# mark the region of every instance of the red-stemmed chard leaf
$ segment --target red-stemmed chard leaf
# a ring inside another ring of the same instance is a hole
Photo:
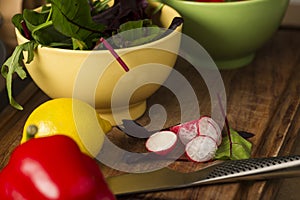
[[[93,20],[97,23],[100,23],[106,25],[106,31],[108,32],[112,32],[117,31],[120,25],[128,21],[132,21],[141,20],[148,18],[148,17],[145,12],[145,10],[148,5],[148,1],[144,0],[115,0],[113,6],[96,15],[93,16]]]
[[[22,21],[21,23],[23,31],[24,31],[24,35],[26,39],[31,40],[31,34],[26,25],[25,21]]]
[[[246,159],[250,158],[251,154],[252,145],[249,141],[244,138],[236,131],[230,128],[229,124],[223,105],[221,104],[221,100],[219,95],[218,94],[218,98],[223,117],[224,116],[225,119],[225,123],[227,135],[223,138],[222,142],[217,151],[215,155],[215,159],[226,160],[224,159],[237,160],[242,159]]]
[[[230,148],[230,156],[232,156],[232,142],[230,128],[227,116],[225,113],[225,108],[223,107],[220,95],[218,95],[218,100],[220,108],[220,109],[225,120],[225,124],[226,130],[228,136]]]
[[[127,65],[116,52],[112,46],[103,38],[101,36],[100,40],[101,44],[102,42],[103,44],[110,52],[115,58],[125,71],[126,72],[130,71],[129,70],[129,67]]]

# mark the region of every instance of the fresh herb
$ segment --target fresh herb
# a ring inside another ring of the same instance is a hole
[[[22,106],[17,103],[12,96],[12,78],[14,73],[15,73],[22,79],[26,78],[26,73],[23,68],[23,58],[24,60],[23,52],[27,51],[28,55],[26,63],[30,63],[33,59],[33,53],[36,48],[37,48],[38,44],[34,41],[30,41],[16,47],[11,57],[9,57],[3,65],[1,69],[1,73],[2,75],[6,80],[6,85],[10,104],[17,109],[22,110]]]
[[[226,136],[222,138],[222,142],[218,149],[217,150],[215,155],[215,159],[223,159],[221,160],[229,159],[231,160],[246,159],[250,158],[251,155],[252,145],[249,141],[244,138],[236,131],[230,128],[229,122],[227,117],[225,114],[225,110],[221,102],[221,98],[219,94],[218,96],[218,100],[220,108],[222,114],[225,119],[225,126],[226,130],[225,132]]]
[[[52,47],[79,50],[90,50],[95,49],[95,46],[99,47],[99,39],[102,38],[106,39],[119,33],[123,33],[121,37],[116,36],[112,41],[114,48],[123,48],[143,44],[154,40],[160,38],[163,34],[160,28],[152,23],[151,16],[147,15],[148,3],[146,0],[115,0],[113,6],[108,6],[109,0],[98,0],[94,1],[80,0],[47,0],[47,5],[43,6],[39,12],[31,10],[24,9],[23,14],[17,14],[12,19],[15,26],[26,39],[30,40],[27,43],[17,46],[11,57],[3,64],[1,71],[2,76],[6,79],[6,83],[9,100],[11,105],[17,109],[22,110],[22,106],[17,103],[12,96],[12,77],[15,72],[22,79],[26,78],[26,73],[23,69],[23,52],[28,52],[28,58],[26,63],[30,63],[33,60],[34,52],[38,45]],[[133,37],[128,30],[135,29],[140,30],[144,27],[157,27],[148,31],[142,31]],[[177,20],[174,25],[179,26],[183,22]],[[160,11],[161,7],[153,12],[152,15]]]
[[[226,135],[223,139],[221,144],[218,149],[215,155],[215,159],[220,159],[224,160],[228,159],[233,160],[246,159],[250,158],[251,154],[252,144],[247,140],[240,136],[237,132],[232,129],[230,129],[230,134]],[[231,139],[228,138],[230,137]]]
[[[79,0],[72,0],[67,1],[55,0],[48,0],[51,4],[52,16],[51,18],[55,29],[66,36],[84,42],[90,50],[93,44],[92,42],[94,38],[104,37],[103,31],[106,29],[104,24],[94,22],[90,14],[90,7],[87,1]]]
[[[149,19],[149,15],[148,17],[146,10],[147,12],[148,1],[144,0],[115,0],[113,6],[93,16],[93,20],[97,23],[105,24],[106,26],[106,32],[110,35],[114,32],[118,30],[121,24],[123,24],[129,21],[136,21],[140,20]]]
[[[127,47],[139,45],[147,43],[148,41],[152,41],[154,38],[163,33],[163,30],[158,28],[154,25],[153,25],[151,20],[145,20],[141,21],[132,21],[125,23],[121,25],[117,35],[113,36],[112,35],[113,42],[118,48],[122,48]],[[146,29],[142,28],[144,27],[149,27]],[[154,27],[156,28],[148,28],[150,27]],[[134,30],[135,31],[130,31],[130,30]]]

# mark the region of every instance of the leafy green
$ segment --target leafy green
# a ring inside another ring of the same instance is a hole
[[[100,13],[105,10],[109,8],[108,3],[112,0],[105,0],[101,1],[93,1],[91,2],[92,6],[92,15],[94,15],[98,13]]]
[[[238,132],[234,131],[235,130],[230,129],[230,132],[231,142],[228,135],[224,137],[223,138],[221,146],[218,149],[215,155],[215,159],[220,159],[224,160],[229,159],[233,160],[246,159],[250,158],[251,154],[252,145],[251,142],[250,142],[239,135]]]
[[[53,27],[52,22],[50,19],[51,13],[51,9],[42,12],[38,12],[31,10],[24,9],[23,13],[23,17],[26,23],[26,25],[28,29],[31,33],[31,35],[39,44],[49,46],[55,44],[57,45],[55,46],[66,47],[70,47],[72,44],[70,38],[66,36],[59,32]]]
[[[37,12],[32,10],[24,9],[23,12],[23,17],[26,22],[27,27],[31,32],[33,31],[39,26],[44,23],[46,23],[49,15],[50,11],[44,12]]]
[[[10,104],[17,109],[22,110],[22,106],[17,103],[12,96],[12,78],[14,73],[18,73],[16,74],[22,79],[26,78],[26,73],[23,68],[23,58],[24,60],[23,51],[27,51],[28,55],[26,63],[30,63],[33,60],[34,56],[34,50],[38,47],[38,43],[34,41],[31,41],[24,43],[16,47],[11,57],[9,57],[3,65],[1,69],[1,73],[4,78],[6,78],[6,85]]]
[[[152,23],[152,21],[148,19],[143,19],[145,20],[131,21],[127,22],[121,25],[118,31],[118,35],[112,36],[113,42],[116,46],[118,48],[122,48],[135,46],[144,44],[152,40],[164,32],[162,29]],[[148,29],[144,29],[144,27],[148,27]]]
[[[86,44],[82,41],[78,40],[74,38],[72,38],[73,48],[74,49],[87,49],[87,48]]]
[[[242,159],[246,159],[250,158],[251,154],[252,144],[240,135],[239,133],[232,129],[230,127],[228,119],[225,113],[225,110],[221,102],[221,97],[219,93],[218,96],[218,101],[222,114],[225,119],[225,127],[227,136],[223,137],[221,145],[218,149],[215,155],[215,159],[224,159],[222,160],[228,159],[235,160]]]
[[[88,43],[91,36],[100,38],[102,36],[105,26],[94,22],[90,14],[90,7],[87,1],[77,0],[68,1],[54,0],[49,0],[52,6],[52,19],[55,29],[62,33],[66,36]]]
[[[23,31],[23,28],[21,23],[24,19],[22,14],[17,14],[12,17],[12,22],[16,28],[17,28],[20,33],[24,32]]]
[[[16,47],[13,53],[2,66],[1,73],[6,80],[7,91],[10,103],[14,107],[21,110],[22,106],[17,103],[12,96],[12,77],[15,72],[21,79],[25,78],[26,74],[23,68],[23,51],[28,53],[27,63],[30,63],[33,59],[34,52],[38,45],[53,47],[84,50],[86,49],[93,50],[100,38],[107,38],[119,32],[124,32],[131,28],[137,28],[143,26],[153,26],[146,13],[147,4],[147,0],[118,0],[114,1],[114,5],[110,7],[108,5],[109,0],[46,0],[50,5],[44,5],[40,11],[36,11],[24,9],[23,14],[17,14],[12,18],[12,22],[22,35],[30,41]],[[127,42],[131,45],[136,45],[152,41],[155,33],[151,31],[149,35],[146,36],[141,33],[137,34],[142,38],[132,42]],[[127,35],[126,37],[132,38],[134,35]],[[138,21],[132,23],[129,21]]]

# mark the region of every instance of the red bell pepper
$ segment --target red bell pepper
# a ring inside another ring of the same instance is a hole
[[[56,135],[54,136],[32,139],[16,148],[12,154],[9,162],[0,174],[0,200],[7,200],[55,200],[111,200],[116,199],[108,187],[97,163],[90,157],[82,153],[76,143],[69,137],[62,135]]]

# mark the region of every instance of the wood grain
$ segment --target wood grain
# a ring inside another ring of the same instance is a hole
[[[289,155],[296,144],[294,138],[299,134],[300,124],[300,48],[300,30],[283,30],[277,32],[268,43],[258,51],[255,60],[249,65],[239,69],[225,71],[221,71],[222,76],[226,90],[227,102],[227,114],[231,126],[237,130],[243,130],[256,134],[250,140],[253,144],[252,157],[260,157],[284,155]],[[272,199],[280,185],[281,180],[273,180],[269,181],[263,181],[204,186],[172,191],[118,197],[118,199],[155,199],[159,200],[203,199]],[[0,112],[0,169],[6,165],[13,149],[18,145],[21,138],[23,125],[27,117],[34,108],[49,98],[44,94],[31,82],[24,90],[17,95],[17,100],[25,107],[24,111],[17,111],[8,106]],[[192,109],[186,112],[192,116],[211,114],[211,103],[206,86],[201,78],[190,65],[183,60],[178,60],[175,68],[188,78],[199,100],[200,113],[194,113]],[[174,95],[166,88],[160,88],[148,101],[148,108],[156,104],[162,105],[166,110],[168,114],[165,127],[177,124],[180,120],[180,114],[179,104]],[[128,136],[115,127],[112,132],[107,135],[117,145],[125,149],[138,152],[144,152],[144,140],[133,138]],[[183,157],[169,167],[185,172],[200,169],[210,163],[200,164],[189,162]],[[98,163],[106,177],[123,173]],[[147,113],[136,121],[142,124],[150,123]]]

